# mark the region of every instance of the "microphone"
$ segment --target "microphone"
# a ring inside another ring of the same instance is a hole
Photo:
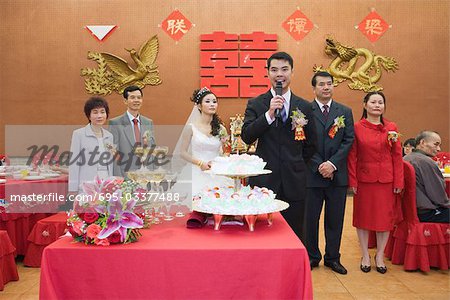
[[[282,95],[282,82],[277,80],[275,90],[276,95]],[[281,119],[281,114],[280,109],[277,108],[275,111],[275,116],[276,120]],[[277,122],[276,125],[278,125]]]

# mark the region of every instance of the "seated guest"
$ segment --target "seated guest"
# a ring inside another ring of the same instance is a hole
[[[449,213],[450,201],[445,192],[445,182],[442,174],[436,163],[432,158],[440,151],[441,139],[438,133],[431,131],[423,131],[415,138],[416,146],[413,152],[405,156],[404,160],[412,164],[415,170],[416,176],[416,196],[418,215],[419,220],[422,222],[449,223]]]
[[[82,183],[85,181],[92,181],[97,175],[101,178],[105,178],[113,175],[113,161],[112,154],[108,153],[108,144],[113,145],[113,135],[108,131],[102,128],[108,118],[109,112],[109,107],[107,101],[100,97],[92,97],[85,103],[84,110],[86,116],[89,122],[89,124],[74,131],[72,137],[70,151],[72,157],[69,167],[69,182],[68,189],[69,193],[74,194],[82,191]]]
[[[409,138],[404,142],[402,151],[404,156],[412,152],[412,151],[415,147],[415,139],[413,138]]]

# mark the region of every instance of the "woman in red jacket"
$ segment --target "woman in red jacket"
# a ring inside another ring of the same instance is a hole
[[[390,232],[393,227],[395,194],[400,193],[403,187],[403,176],[402,149],[396,124],[383,118],[386,103],[384,94],[380,92],[372,92],[365,95],[362,119],[354,125],[355,133],[355,139],[348,158],[349,186],[354,194],[353,227],[356,227],[362,253],[361,265],[360,267],[363,272],[370,272],[370,257],[368,251],[368,239],[370,231],[376,231],[377,243],[377,250],[375,260],[377,271],[383,274],[387,271],[384,261],[384,251]]]

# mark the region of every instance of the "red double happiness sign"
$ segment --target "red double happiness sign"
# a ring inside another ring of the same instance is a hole
[[[277,34],[267,34],[263,32],[255,32],[248,34],[231,34],[223,32],[214,32],[211,34],[202,34],[200,37],[200,65],[201,87],[205,86],[209,88],[219,97],[238,98],[249,98],[254,97],[266,91],[270,88],[270,83],[267,77],[266,61],[277,49]]]

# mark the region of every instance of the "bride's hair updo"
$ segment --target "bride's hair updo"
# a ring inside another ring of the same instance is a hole
[[[203,99],[206,95],[211,94],[215,95],[212,91],[205,87],[201,89],[196,89],[193,93],[192,98],[191,96],[191,101],[195,103],[196,105],[201,104]],[[211,126],[211,135],[216,136],[219,134],[220,130],[220,125],[223,123],[217,113],[215,113],[212,118],[212,120],[210,124]]]

